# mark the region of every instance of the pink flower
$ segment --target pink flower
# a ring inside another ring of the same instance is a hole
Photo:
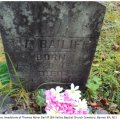
[[[46,90],[45,94],[46,96],[46,102],[47,104],[45,109],[48,115],[49,114],[87,114],[89,113],[87,105],[87,101],[85,99],[81,100],[80,97],[81,97],[80,93],[82,93],[77,89],[80,87],[76,86],[75,88],[73,83],[71,86],[71,89],[69,90],[65,90],[63,93],[63,88],[62,88],[58,86],[57,85],[56,89],[53,89],[53,88],[49,90]]]

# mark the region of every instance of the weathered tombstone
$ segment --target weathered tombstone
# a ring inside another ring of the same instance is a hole
[[[26,82],[23,84],[27,89],[32,90],[36,89],[40,85],[44,83],[48,83],[48,87],[60,84],[60,83],[66,85],[70,83],[73,83],[77,85],[80,85],[80,89],[84,89],[89,73],[99,35],[100,30],[102,25],[103,18],[105,13],[105,6],[104,6],[97,2],[0,2],[0,28],[5,52],[8,53],[18,73],[20,80]],[[11,64],[9,60],[7,54],[6,56],[8,65],[11,76],[14,81],[15,79],[15,75]],[[49,83],[52,82],[52,84]]]

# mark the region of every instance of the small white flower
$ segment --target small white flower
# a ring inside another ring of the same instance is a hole
[[[72,82],[71,87],[71,91],[72,93],[76,93],[80,94],[81,93],[79,89],[79,86],[76,86],[76,88]]]
[[[47,111],[46,111],[48,115],[59,115],[60,113],[56,110],[52,108],[53,109],[51,109]]]
[[[80,93],[82,92],[79,90],[79,86],[76,86],[76,88],[72,82],[71,87],[71,89],[70,90],[66,90],[68,93],[70,98],[75,99],[73,100],[77,100],[81,97]]]
[[[87,102],[85,99],[82,100],[80,99],[75,102],[75,106],[76,110],[83,109],[87,110],[88,109]]]
[[[60,92],[58,93],[62,92],[63,88],[59,86],[56,87],[56,92]]]
[[[61,91],[62,93],[63,88],[59,86],[58,85],[55,89],[53,88],[52,87],[51,92],[55,95],[59,95],[60,93]]]
[[[58,85],[55,89],[53,88],[50,90],[54,96],[55,96],[57,100],[62,100],[62,96],[61,98],[62,93],[59,92],[62,92],[63,88],[59,86]]]
[[[72,82],[71,86],[71,90],[75,90],[74,91],[79,89],[79,86],[76,86],[76,88]]]

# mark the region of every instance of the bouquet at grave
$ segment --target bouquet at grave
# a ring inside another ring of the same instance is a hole
[[[46,113],[49,114],[53,115],[56,114],[88,114],[89,112],[87,104],[87,101],[85,99],[81,99],[81,91],[79,90],[79,86],[76,86],[75,88],[74,84],[71,84],[71,89],[62,90],[64,89],[62,87],[58,86],[54,89],[54,88],[49,89],[51,90],[47,90],[45,91],[46,103],[47,104],[45,108]]]

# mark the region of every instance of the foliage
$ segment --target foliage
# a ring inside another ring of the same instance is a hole
[[[92,98],[97,98],[98,92],[98,90],[100,86],[102,83],[101,79],[96,76],[93,76],[93,78],[89,79],[87,84],[86,87],[88,88],[87,93],[87,94],[90,100],[91,97]]]
[[[37,104],[41,107],[45,106],[46,105],[45,98],[45,90],[44,89],[40,89],[37,91],[36,100]]]
[[[104,99],[104,98],[108,100],[108,103],[111,103],[118,104],[118,107],[120,107],[120,84],[120,21],[119,2],[106,2],[106,13],[101,33],[96,51],[96,52],[92,66],[89,79],[90,79],[87,84],[87,89],[86,94],[91,98],[98,98],[98,100]],[[108,110],[112,110],[111,109],[109,104]],[[112,113],[116,113],[116,112],[113,111],[112,112],[110,111]],[[118,113],[120,112],[118,109],[119,112],[117,112]]]
[[[3,102],[2,100],[0,106],[1,108],[4,102],[7,98],[9,96],[14,97],[16,100],[16,105],[18,104],[22,104],[23,106],[23,103],[25,107],[26,105],[28,109],[30,108],[29,97],[29,93],[27,93],[27,92],[22,85],[17,73],[15,68],[11,60],[10,56],[6,53],[7,54],[13,68],[14,72],[15,76],[16,74],[17,80],[16,78],[17,82],[17,83],[14,82],[10,80],[9,72],[7,67],[6,63],[2,63],[0,66],[0,96],[3,96],[4,94]]]
[[[10,82],[9,71],[8,73],[7,64],[6,63],[2,63],[1,65],[0,63],[0,82],[1,84],[5,84],[9,82]]]
[[[0,63],[0,96],[5,95],[6,95],[6,97],[10,94],[11,88],[11,84],[9,75],[6,63],[2,63],[1,65]],[[0,102],[2,103],[2,101]],[[4,101],[3,100],[3,102],[4,102]],[[1,105],[2,105],[3,104],[1,104]]]
[[[5,62],[5,56],[1,53],[5,50],[3,50],[3,46],[1,38],[1,35],[0,38],[0,64],[6,63]]]

